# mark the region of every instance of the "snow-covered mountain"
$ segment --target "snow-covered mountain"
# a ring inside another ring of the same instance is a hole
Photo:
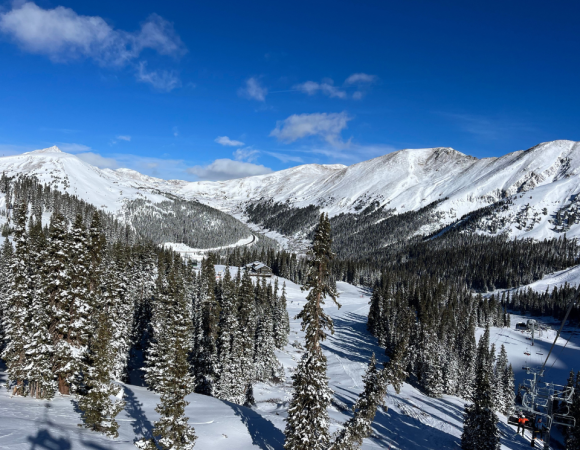
[[[76,156],[62,152],[56,146],[15,156],[0,158],[0,172],[9,177],[22,175],[35,176],[42,183],[62,192],[66,192],[90,203],[123,222],[130,223],[135,231],[141,236],[160,244],[179,242],[193,247],[188,250],[202,249],[234,245],[239,242],[247,242],[256,243],[258,239],[247,226],[225,213],[198,202],[175,198],[169,194],[180,186],[188,183],[180,181],[168,181],[146,176],[130,169],[102,170],[83,161]],[[7,221],[6,207],[7,201],[5,193],[0,193],[0,225]]]
[[[542,238],[557,235],[562,231],[575,236],[580,235],[580,223],[569,223],[563,218],[561,226],[555,227],[554,221],[559,213],[563,216],[576,210],[576,196],[580,191],[580,143],[560,140],[541,144],[525,151],[517,151],[501,157],[478,159],[449,148],[409,149],[395,152],[350,166],[333,165],[329,166],[305,165],[271,174],[219,182],[188,183],[179,187],[179,194],[235,211],[248,202],[270,200],[298,207],[316,205],[333,216],[342,213],[356,213],[373,202],[394,210],[396,214],[417,210],[434,202],[440,201],[434,211],[439,212],[437,221],[421,231],[427,233],[453,222],[471,212],[511,197],[511,203],[502,211],[494,212],[493,219],[496,223],[495,232],[507,232],[512,236]],[[489,217],[482,219],[481,228],[485,230]]]
[[[478,219],[477,227],[482,232],[507,232],[510,236],[540,238],[557,236],[564,232],[569,236],[580,236],[580,214],[576,219],[577,196],[580,192],[580,143],[562,140],[543,143],[525,151],[517,151],[501,157],[478,159],[448,148],[408,149],[395,152],[350,166],[336,165],[303,165],[270,174],[220,182],[191,182],[153,178],[128,169],[99,169],[55,147],[14,156],[0,158],[0,171],[12,175],[23,173],[35,175],[44,182],[82,198],[111,212],[121,211],[126,201],[140,198],[155,202],[167,199],[160,192],[169,193],[188,200],[195,200],[241,217],[247,205],[265,201],[284,203],[293,208],[314,205],[333,216],[343,213],[360,213],[368,205],[382,206],[396,214],[417,210],[434,202],[439,202],[435,208],[437,220],[421,229],[421,233],[429,233],[458,220],[465,215],[508,198],[506,203]]]
[[[57,146],[30,152],[19,155],[0,158],[0,171],[11,177],[22,174],[35,176],[43,183],[63,192],[67,192],[109,212],[118,212],[128,200],[141,198],[157,202],[167,199],[163,196],[152,192],[152,188],[161,183],[165,185],[166,181],[144,176],[136,172],[126,169],[115,171],[108,169],[102,170],[83,161],[74,155],[62,152]]]

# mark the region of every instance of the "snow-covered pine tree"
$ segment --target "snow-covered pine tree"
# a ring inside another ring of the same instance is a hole
[[[240,368],[241,358],[241,340],[240,329],[237,316],[236,282],[231,277],[229,265],[228,265],[222,284],[222,303],[220,323],[220,333],[218,341],[219,353],[219,376],[216,383],[215,396],[220,399],[229,401],[238,404],[243,404],[245,399],[246,384],[239,381],[244,378]],[[238,283],[239,281],[239,271],[238,273]]]
[[[470,317],[468,324],[464,326],[463,331],[460,335],[459,360],[460,368],[462,375],[461,381],[458,387],[458,394],[461,398],[472,400],[474,392],[475,369],[476,365],[477,347],[475,339],[475,318],[473,313]]]
[[[497,425],[498,419],[493,410],[492,390],[490,383],[491,378],[489,342],[489,326],[487,326],[484,334],[478,344],[476,366],[475,391],[473,397],[473,404],[466,406],[464,414],[464,426],[461,444],[463,450],[499,450],[500,446],[500,440],[499,431]]]
[[[375,355],[373,354],[363,379],[364,383],[364,389],[360,394],[353,408],[353,417],[347,421],[342,429],[338,432],[328,450],[355,450],[361,447],[364,438],[370,436],[372,429],[372,424],[378,407],[384,404],[384,400],[387,390],[387,385],[386,372],[377,369]]]
[[[8,310],[8,300],[9,288],[11,281],[10,273],[11,269],[13,254],[13,248],[9,239],[5,239],[2,246],[0,262],[0,356],[7,342],[7,337],[5,329],[5,320],[7,319],[6,315]]]
[[[448,340],[447,345],[443,347],[448,350],[442,354],[443,364],[443,393],[450,395],[456,395],[460,384],[461,375],[459,366],[458,355],[455,347]]]
[[[152,252],[150,248],[143,246],[138,253],[139,257],[137,261],[133,261],[132,278],[135,281],[129,285],[130,295],[134,300],[134,305],[131,342],[134,344],[131,350],[131,355],[134,365],[131,369],[136,369],[143,359],[144,352],[149,346],[150,332],[149,327],[151,320],[152,309],[151,300],[155,286],[155,281],[157,276],[156,269],[156,255]],[[192,298],[194,294],[194,287],[195,283],[193,270],[189,270],[190,275],[187,281],[186,295]]]
[[[503,398],[504,410],[501,412],[506,415],[510,415],[514,413],[515,385],[514,374],[513,369],[510,363],[507,369],[503,375]]]
[[[254,355],[254,341],[257,317],[254,296],[254,291],[252,281],[248,271],[243,271],[243,273],[238,291],[238,309],[239,339],[235,341],[235,345],[232,351],[240,355],[239,357],[241,377],[239,382],[244,384],[244,393],[248,392],[255,378]]]
[[[274,333],[274,339],[276,348],[281,349],[288,344],[288,338],[290,330],[288,313],[287,309],[286,290],[285,281],[283,284],[281,296],[278,295],[278,279],[276,279],[274,289],[275,302],[273,319]]]
[[[504,345],[502,344],[500,348],[500,352],[495,362],[494,376],[497,387],[494,391],[494,395],[499,397],[495,400],[497,411],[504,413],[509,406],[510,401],[507,401],[508,397],[506,391],[507,388],[506,383],[507,382],[508,362],[507,353]]]
[[[30,316],[29,326],[27,332],[26,356],[29,362],[25,372],[27,381],[31,397],[49,399],[53,397],[57,386],[52,369],[53,349],[53,344],[49,329],[50,325],[49,306],[47,300],[42,291],[42,275],[43,255],[45,251],[46,242],[41,223],[32,217],[30,223],[29,240],[31,257],[28,263],[32,274],[33,280],[32,284],[33,294],[29,312]]]
[[[220,312],[220,306],[216,297],[216,276],[213,257],[203,259],[202,263],[200,279],[200,285],[201,329],[196,332],[201,331],[201,338],[197,348],[195,349],[194,364],[194,368],[196,379],[196,392],[207,395],[213,396],[217,377],[218,365],[218,339]]]
[[[332,319],[323,311],[324,299],[329,296],[335,304],[340,307],[336,299],[338,295],[330,280],[329,262],[333,258],[330,222],[327,215],[321,214],[314,236],[313,244],[308,253],[309,259],[306,281],[301,289],[308,292],[304,308],[297,316],[302,322],[302,330],[306,332],[306,350],[293,376],[294,395],[290,403],[285,431],[285,450],[317,450],[326,449],[329,444],[329,422],[327,409],[330,403],[332,394],[326,373],[327,363],[320,344],[325,338],[327,329],[333,332]]]
[[[425,331],[422,335],[420,342],[421,346],[420,382],[428,395],[435,398],[441,397],[444,389],[443,381],[443,369],[441,349],[435,332]]]
[[[161,392],[164,374],[168,369],[168,367],[171,362],[166,354],[163,346],[166,339],[167,325],[169,320],[170,310],[169,286],[166,276],[172,263],[165,253],[161,253],[158,258],[157,278],[153,296],[152,306],[151,335],[150,343],[146,353],[145,366],[145,378],[148,388],[156,392]]]
[[[496,412],[502,410],[503,406],[503,391],[501,383],[502,381],[497,371],[496,360],[496,355],[495,344],[492,344],[489,353],[489,368],[490,378],[492,409]]]
[[[1,356],[6,363],[8,380],[7,385],[13,387],[12,394],[27,395],[26,374],[26,368],[29,362],[26,356],[26,347],[28,338],[27,331],[31,327],[29,310],[34,293],[33,288],[33,276],[30,272],[30,249],[26,227],[27,221],[27,203],[23,201],[17,204],[13,214],[14,231],[13,238],[15,247],[9,270],[11,280],[8,285],[4,318],[4,331],[7,344],[4,349]]]
[[[104,307],[98,310],[98,327],[90,342],[85,362],[83,383],[85,388],[88,392],[80,399],[78,405],[82,412],[85,427],[105,434],[112,437],[117,437],[119,425],[114,418],[123,410],[125,404],[122,398],[123,388],[111,381],[114,370],[116,355],[116,350],[112,343],[113,338],[112,327],[112,317],[110,313],[110,305],[103,305]]]
[[[151,450],[191,450],[195,444],[196,437],[193,427],[189,426],[188,419],[185,415],[185,407],[189,404],[184,398],[193,391],[194,382],[189,372],[188,355],[191,349],[192,335],[192,328],[191,307],[185,294],[183,275],[180,265],[180,259],[177,254],[167,277],[168,292],[167,319],[165,332],[160,336],[157,344],[169,362],[166,370],[163,374],[158,389],[161,393],[161,399],[155,410],[162,416],[154,423],[153,437],[149,439],[144,439],[135,444],[138,448]]]
[[[91,317],[93,312],[89,287],[90,272],[89,236],[82,216],[77,214],[71,228],[67,243],[66,250],[68,262],[70,283],[68,291],[68,317],[70,322],[66,325],[61,324],[61,329],[66,329],[66,336],[67,344],[71,346],[69,358],[69,362],[73,376],[70,381],[76,386],[83,364],[82,360],[88,349],[88,339],[91,332]]]
[[[280,381],[283,377],[283,369],[275,354],[275,345],[273,335],[273,329],[271,309],[267,307],[259,320],[256,332],[254,357],[255,377],[256,381]]]
[[[71,384],[80,371],[83,355],[77,351],[76,343],[73,339],[74,335],[69,335],[69,329],[74,319],[74,307],[73,298],[70,291],[71,281],[69,241],[69,236],[67,232],[68,227],[65,217],[56,210],[51,217],[43,275],[43,290],[49,304],[51,316],[51,324],[54,346],[54,357],[53,368],[58,378],[58,387],[60,394],[66,395],[70,394]]]
[[[367,327],[370,333],[378,339],[380,346],[385,346],[384,318],[383,303],[383,292],[382,286],[376,285],[372,293],[370,301],[370,308],[368,316]]]
[[[114,362],[113,378],[118,379],[122,379],[126,376],[127,370],[127,365],[131,343],[131,326],[132,322],[129,320],[133,315],[134,305],[132,301],[134,299],[128,295],[127,258],[123,245],[116,243],[106,255],[104,259],[104,265],[101,286],[103,300],[104,304],[109,305],[109,309],[112,319],[111,323],[113,336],[112,345],[115,349],[116,355]]]

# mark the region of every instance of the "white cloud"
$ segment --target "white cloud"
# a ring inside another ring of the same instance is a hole
[[[335,86],[332,79],[326,79],[319,83],[312,81],[307,81],[304,83],[293,86],[293,88],[309,95],[313,95],[320,92],[332,98],[339,98],[343,99],[347,98],[347,93],[344,91],[339,89]]]
[[[127,135],[120,135],[115,139],[120,140],[127,141],[131,141],[131,136]]]
[[[252,77],[245,81],[245,86],[240,88],[238,91],[238,95],[251,99],[263,102],[265,101],[265,98],[268,92],[268,89],[262,86],[259,80],[255,77]]]
[[[77,154],[78,158],[94,166],[96,166],[102,169],[104,168],[115,169],[119,167],[118,161],[116,159],[108,157],[103,157],[102,155],[92,152],[83,153]]]
[[[181,87],[181,82],[177,74],[173,71],[160,70],[158,71],[147,71],[146,66],[146,62],[143,61],[139,63],[136,76],[138,81],[150,84],[156,89],[160,91],[169,92],[176,88]]]
[[[352,119],[345,111],[340,113],[320,113],[293,115],[282,121],[278,121],[275,129],[271,131],[270,135],[283,142],[290,143],[302,138],[310,136],[319,136],[332,146],[343,147],[349,144],[343,142],[340,135],[343,129],[347,128],[347,122]]]
[[[291,162],[303,163],[304,161],[301,157],[289,155],[281,153],[275,152],[263,152],[279,160],[284,163]]]
[[[328,157],[333,161],[346,164],[350,164],[371,159],[380,156],[396,151],[396,148],[390,145],[380,144],[376,144],[364,145],[350,142],[348,148],[325,147],[318,147],[300,150],[296,150],[302,152],[322,155]]]
[[[354,73],[347,78],[344,83],[346,85],[355,85],[368,84],[372,84],[376,82],[378,78],[377,76],[363,73]]]
[[[174,137],[178,137],[179,135],[179,131],[177,126],[174,126],[173,129],[173,133]]]
[[[62,142],[57,144],[60,150],[61,150],[66,153],[76,153],[89,152],[92,150],[91,147],[82,144],[74,143],[62,143]]]
[[[240,178],[271,173],[271,169],[264,166],[240,161],[236,161],[229,159],[218,159],[206,166],[196,166],[188,168],[187,172],[198,177],[201,180],[206,180],[217,181]]]
[[[232,153],[234,157],[237,161],[243,161],[252,162],[256,160],[260,152],[258,150],[254,149],[251,147],[245,147],[247,148],[242,148],[238,149]]]
[[[104,19],[98,16],[81,16],[71,9],[60,6],[53,9],[44,9],[32,2],[15,2],[12,9],[0,15],[0,32],[9,36],[26,51],[47,56],[54,62],[64,62],[83,57],[92,59],[101,66],[122,66],[138,57],[144,49],[152,49],[161,54],[178,56],[186,51],[181,40],[174,30],[172,24],[156,14],[151,15],[141,26],[139,31],[129,32],[112,28]]]
[[[231,140],[228,136],[218,136],[214,141],[219,144],[220,144],[224,146],[243,146],[244,144],[243,142],[235,140]]]
[[[189,178],[185,168],[187,168],[183,160],[148,157],[131,154],[115,154],[113,155],[118,162],[120,167],[130,168],[139,172],[147,175],[164,179],[179,179],[181,180]]]

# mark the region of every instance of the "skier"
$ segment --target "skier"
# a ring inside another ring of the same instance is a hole
[[[525,426],[526,424],[529,420],[524,416],[520,413],[519,415],[518,422],[517,434],[519,434],[521,428],[521,433],[523,437],[525,434]]]

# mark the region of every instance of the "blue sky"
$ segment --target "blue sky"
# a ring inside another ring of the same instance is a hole
[[[539,2],[531,1],[341,1],[247,2],[214,0],[210,2],[140,1],[49,1],[0,3],[0,156],[56,145],[102,167],[129,167],[154,176],[192,180],[232,178],[278,170],[304,163],[354,163],[403,148],[448,146],[477,157],[498,156],[554,139],[580,140],[579,34],[577,30],[580,3],[576,1]]]

